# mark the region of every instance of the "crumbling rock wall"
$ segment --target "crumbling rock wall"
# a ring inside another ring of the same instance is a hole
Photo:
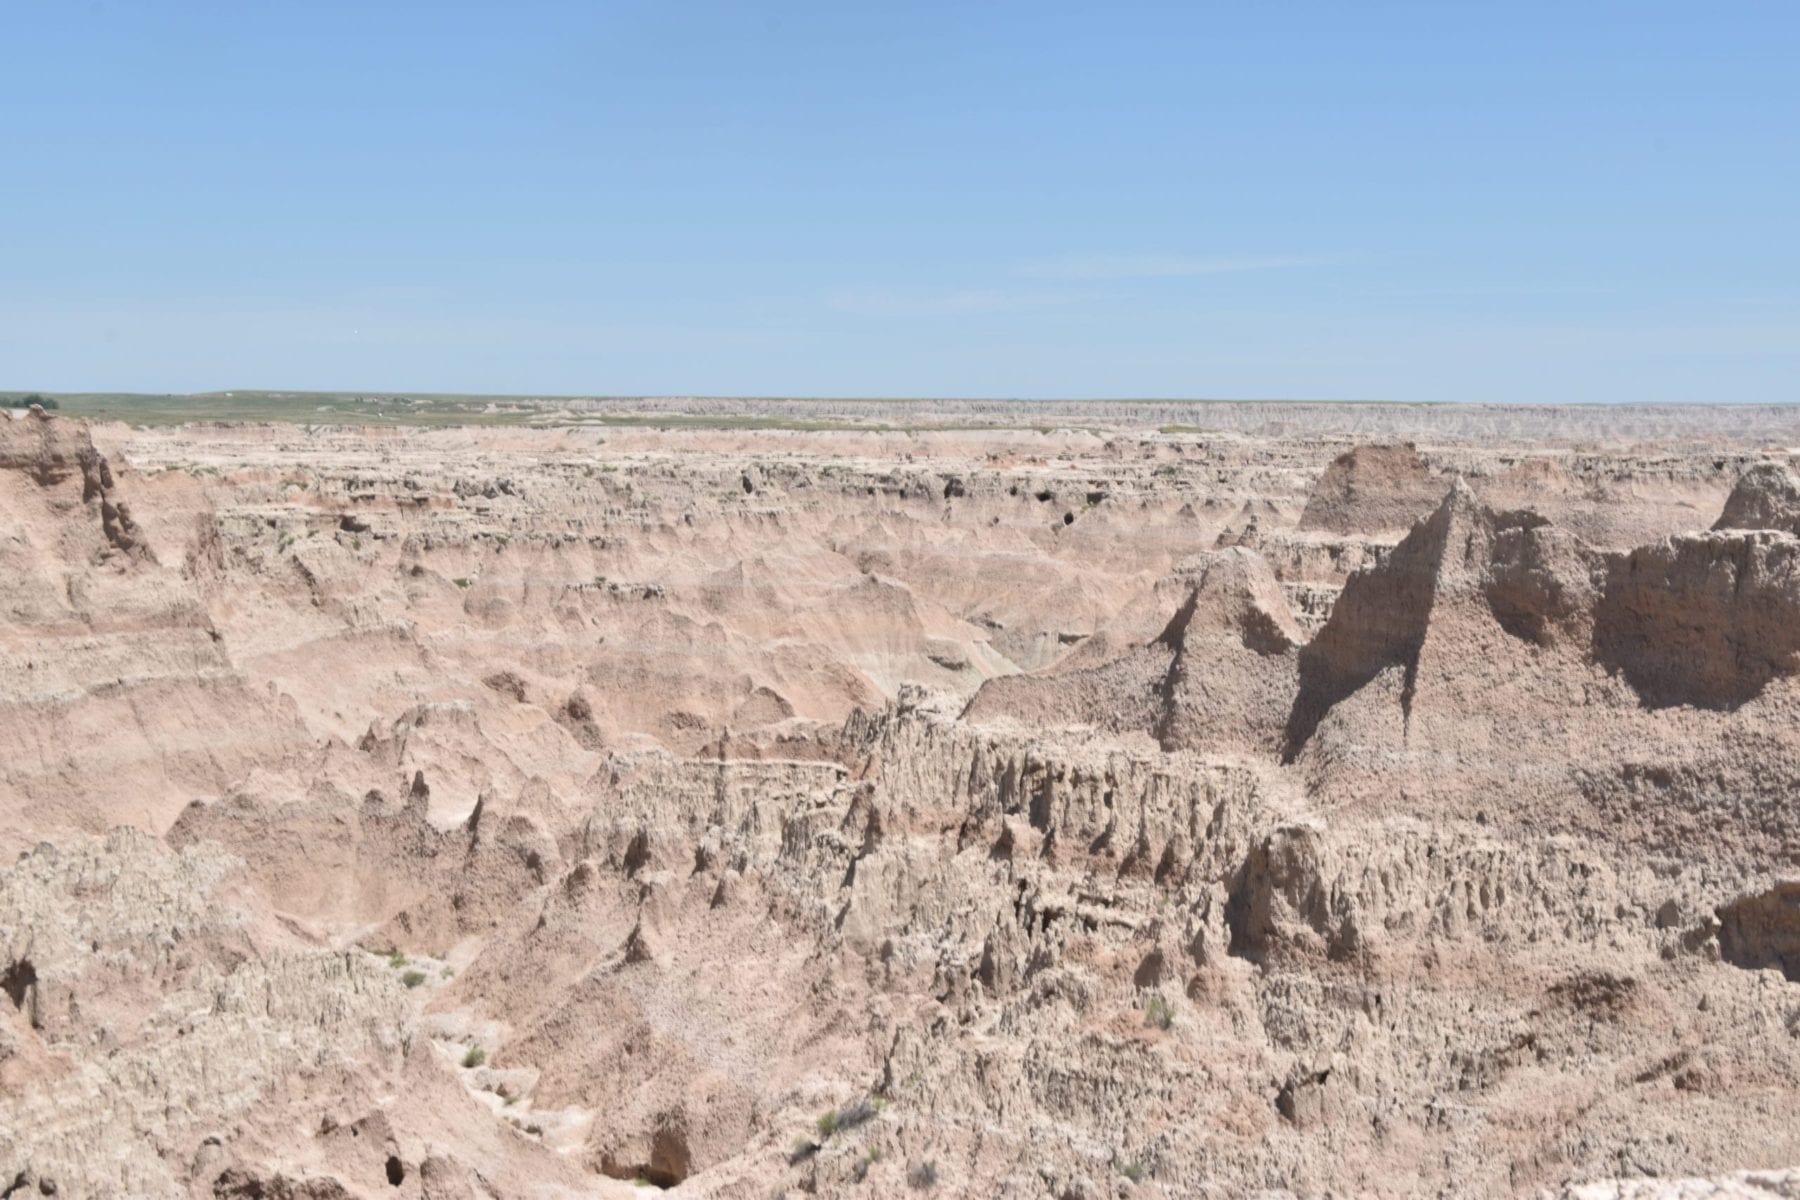
[[[1614,563],[1595,616],[1595,651],[1601,662],[1620,671],[1648,706],[1684,705],[1731,710],[1755,698],[1771,680],[1800,672],[1800,540],[1789,534],[1761,531],[1705,533],[1675,538],[1636,550]]]

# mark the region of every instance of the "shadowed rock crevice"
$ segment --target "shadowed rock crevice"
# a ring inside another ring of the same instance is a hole
[[[0,987],[16,1009],[23,1013],[33,1028],[41,1026],[38,995],[38,976],[35,966],[29,958],[20,958],[9,964],[4,973],[0,975]]]
[[[1789,881],[1778,884],[1766,891],[1740,898],[1718,909],[1720,956],[1728,963],[1748,969],[1777,968],[1789,981],[1800,982],[1800,881]]]
[[[1417,524],[1382,565],[1351,575],[1320,632],[1299,652],[1299,689],[1287,722],[1282,749],[1282,761],[1293,762],[1329,711],[1387,670],[1402,670],[1402,719],[1409,718],[1420,652],[1425,642],[1446,556],[1475,514],[1476,502],[1460,480],[1430,518]]]
[[[602,1157],[600,1172],[612,1178],[639,1181],[658,1189],[670,1189],[683,1182],[693,1170],[686,1134],[676,1126],[666,1124],[657,1128],[651,1135],[648,1161],[630,1162],[609,1155]]]

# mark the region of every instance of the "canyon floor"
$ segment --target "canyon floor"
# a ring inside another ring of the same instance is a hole
[[[325,1200],[625,1197],[1107,1197],[1800,1196],[1800,455],[1800,409],[1121,404],[1044,406],[595,401],[405,423],[335,424],[118,422],[14,410],[0,428],[0,1195]]]

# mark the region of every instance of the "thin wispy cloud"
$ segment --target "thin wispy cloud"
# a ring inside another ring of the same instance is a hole
[[[1349,256],[1340,254],[1205,256],[1163,254],[1131,255],[1094,254],[1065,256],[1026,263],[1019,268],[1018,274],[1030,278],[1086,281],[1198,277],[1331,266],[1348,261]]]
[[[839,311],[864,315],[954,316],[1010,312],[1049,308],[1078,302],[1083,298],[1080,294],[1062,290],[987,288],[968,288],[934,292],[875,289],[839,290],[826,296],[828,306]]]

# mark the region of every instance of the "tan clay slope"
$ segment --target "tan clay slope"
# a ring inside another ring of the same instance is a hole
[[[39,416],[0,422],[0,569],[7,581],[0,633],[0,816],[0,848],[25,844],[34,834],[61,827],[101,831],[122,820],[160,831],[193,794],[221,787],[256,763],[276,761],[308,740],[288,705],[248,686],[223,650],[181,543],[158,542],[146,534],[106,458],[96,452],[84,427]]]

